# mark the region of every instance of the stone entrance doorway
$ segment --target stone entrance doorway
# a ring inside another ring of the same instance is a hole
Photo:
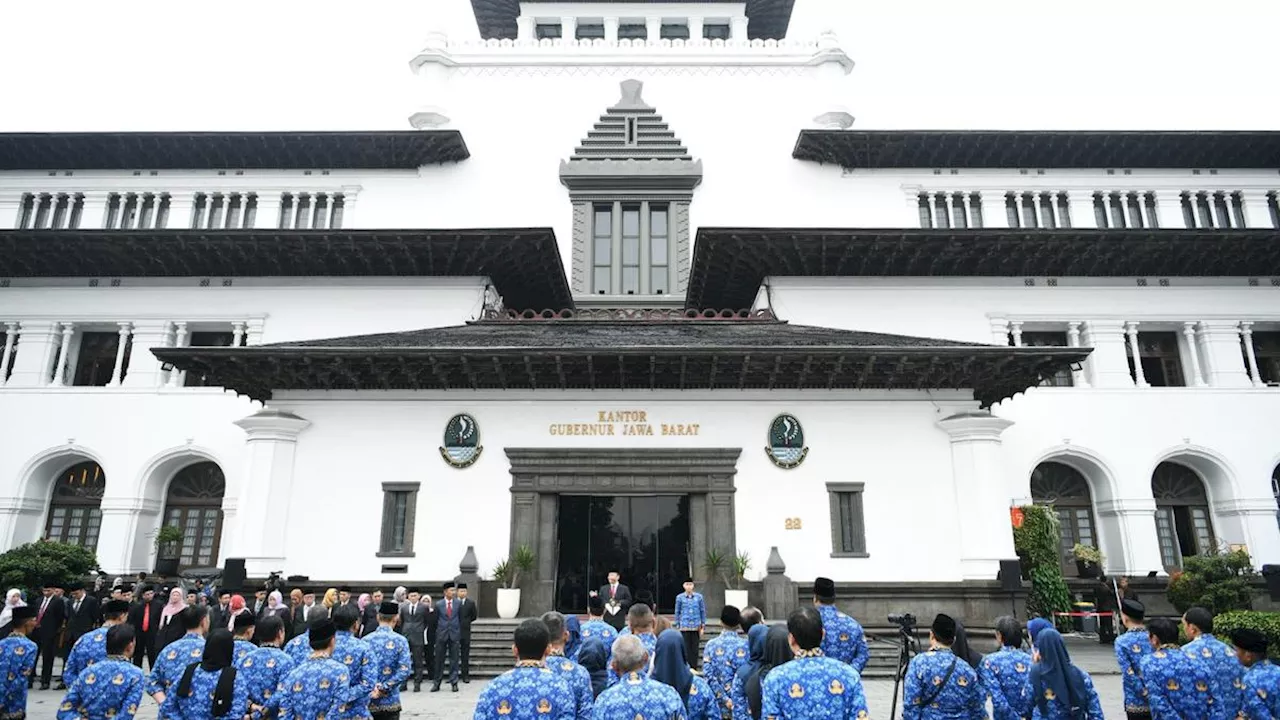
[[[578,449],[506,448],[512,473],[511,556],[520,545],[528,545],[536,554],[536,567],[532,577],[522,580],[521,614],[539,614],[553,607],[556,597],[558,562],[561,556],[559,521],[562,496],[642,497],[687,496],[688,538],[688,563],[699,581],[706,580],[702,566],[708,550],[714,547],[730,557],[736,555],[734,496],[736,468],[741,448],[625,449]]]

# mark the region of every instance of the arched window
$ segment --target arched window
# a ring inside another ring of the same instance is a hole
[[[1155,470],[1152,479],[1152,490],[1156,505],[1156,520],[1161,556],[1167,570],[1181,568],[1183,558],[1212,551],[1216,547],[1206,491],[1202,479],[1187,466],[1172,462],[1161,462]]]
[[[178,527],[183,533],[179,565],[183,568],[216,566],[218,559],[222,521],[221,507],[225,491],[225,481],[223,473],[217,464],[212,462],[200,462],[186,467],[179,471],[171,482],[167,493],[164,520],[164,525]]]
[[[1065,574],[1077,575],[1077,568],[1072,551],[1076,544],[1099,547],[1095,527],[1091,494],[1085,477],[1078,471],[1064,464],[1050,461],[1039,464],[1032,473],[1031,484],[1032,497],[1037,504],[1051,504],[1054,508],[1060,524],[1062,565]]]
[[[96,462],[88,461],[71,466],[56,477],[45,530],[45,537],[50,540],[75,544],[95,551],[101,524],[100,506],[105,486],[105,473]]]

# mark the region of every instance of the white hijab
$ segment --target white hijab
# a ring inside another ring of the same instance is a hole
[[[9,624],[12,620],[12,611],[14,607],[22,607],[27,604],[21,600],[21,591],[18,589],[10,589],[6,595],[3,610],[0,610],[0,627]]]

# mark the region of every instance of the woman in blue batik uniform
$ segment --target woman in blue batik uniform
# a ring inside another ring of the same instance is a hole
[[[1100,720],[1104,718],[1097,693],[1089,675],[1072,664],[1062,637],[1056,629],[1044,629],[1039,635],[1031,675],[1032,696],[1034,700],[1033,720]]]
[[[670,686],[679,694],[686,709],[687,720],[719,720],[719,711],[711,688],[701,676],[695,675],[686,660],[684,635],[677,629],[669,629],[662,632],[656,641],[655,658],[651,677],[655,680]]]
[[[749,657],[748,661],[738,668],[734,676],[730,693],[730,700],[733,720],[748,720],[750,717],[748,700],[745,694],[747,679],[760,667],[763,662],[769,626],[762,623],[751,627],[748,632],[748,639]]]
[[[143,693],[144,677],[141,669],[131,663],[135,642],[135,634],[131,625],[117,623],[107,630],[103,643],[105,655],[79,674],[73,682],[57,712],[57,720],[133,720]]]
[[[285,630],[283,622],[279,616],[266,616],[257,626],[255,638],[260,646],[237,664],[238,671],[244,677],[252,712],[255,717],[273,718],[278,710],[276,690],[280,682],[295,666],[294,660],[280,648],[284,640]]]
[[[160,708],[159,716],[168,720],[213,720],[220,718],[239,720],[248,713],[248,696],[245,678],[239,675],[234,665],[234,640],[231,632],[220,628],[210,632],[205,645],[201,662],[188,665],[174,691],[168,694]]]
[[[28,691],[28,680],[35,667],[38,653],[38,645],[27,637],[37,624],[37,609],[33,606],[18,606],[13,608],[9,635],[0,641],[0,704],[0,718],[7,720],[20,720],[25,717]]]
[[[1011,616],[1002,616],[995,621],[996,635],[1000,648],[982,659],[978,668],[979,679],[987,696],[991,699],[993,710],[993,720],[1021,720],[1031,712],[1032,696],[1030,678],[1032,657],[1022,650],[1022,629],[1020,623]]]
[[[744,687],[747,711],[751,718],[758,720],[762,716],[763,702],[763,689],[764,683],[771,671],[791,661],[794,655],[790,645],[789,632],[785,626],[776,626],[770,628],[766,636],[763,659],[759,666],[749,674]]]
[[[588,637],[582,643],[579,649],[577,661],[590,675],[593,699],[598,697],[608,686],[608,672],[609,652],[602,640],[596,637]]]

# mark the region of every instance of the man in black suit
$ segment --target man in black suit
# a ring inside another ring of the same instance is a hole
[[[99,623],[99,602],[97,598],[87,592],[87,588],[83,584],[72,586],[69,601],[69,616],[68,620],[65,645],[69,650],[80,637],[94,629]]]
[[[620,583],[620,574],[616,571],[610,571],[608,575],[608,584],[601,586],[598,592],[591,594],[602,598],[605,604],[605,610],[604,621],[619,631],[625,626],[627,613],[633,603],[633,599],[629,587]]]
[[[54,659],[59,653],[59,641],[67,616],[67,609],[63,598],[55,592],[55,586],[51,583],[42,588],[42,596],[37,607],[37,628],[32,639],[36,641],[42,661],[40,672],[41,690],[49,690],[51,681]],[[35,669],[33,665],[33,672],[28,684],[32,686],[34,682]]]
[[[161,613],[164,603],[156,599],[154,589],[149,586],[140,586],[138,599],[130,608],[127,618],[127,623],[134,627],[136,640],[134,654],[132,659],[134,666],[142,668],[144,656],[148,663],[148,668],[154,668],[157,654],[154,642],[161,619]]]
[[[224,590],[220,590],[218,603],[209,609],[210,628],[226,628],[230,620],[230,611],[229,606],[232,595]]]
[[[478,610],[475,602],[467,598],[468,590],[466,583],[458,583],[456,587],[456,600],[458,608],[461,632],[460,637],[460,670],[462,682],[470,684],[469,670],[471,635],[471,626],[478,616]]]
[[[453,692],[458,692],[459,670],[459,655],[461,635],[461,619],[458,602],[454,597],[455,583],[449,582],[444,585],[444,598],[436,602],[436,623],[435,672],[434,682],[431,691],[439,692],[444,675],[444,658],[448,653],[450,666],[449,681]]]
[[[420,595],[415,591],[408,591],[407,600],[400,608],[400,622],[397,629],[407,640],[410,646],[413,672],[414,692],[420,692],[423,670],[425,664],[426,629],[429,621],[433,621],[432,610],[429,605],[421,601]]]

